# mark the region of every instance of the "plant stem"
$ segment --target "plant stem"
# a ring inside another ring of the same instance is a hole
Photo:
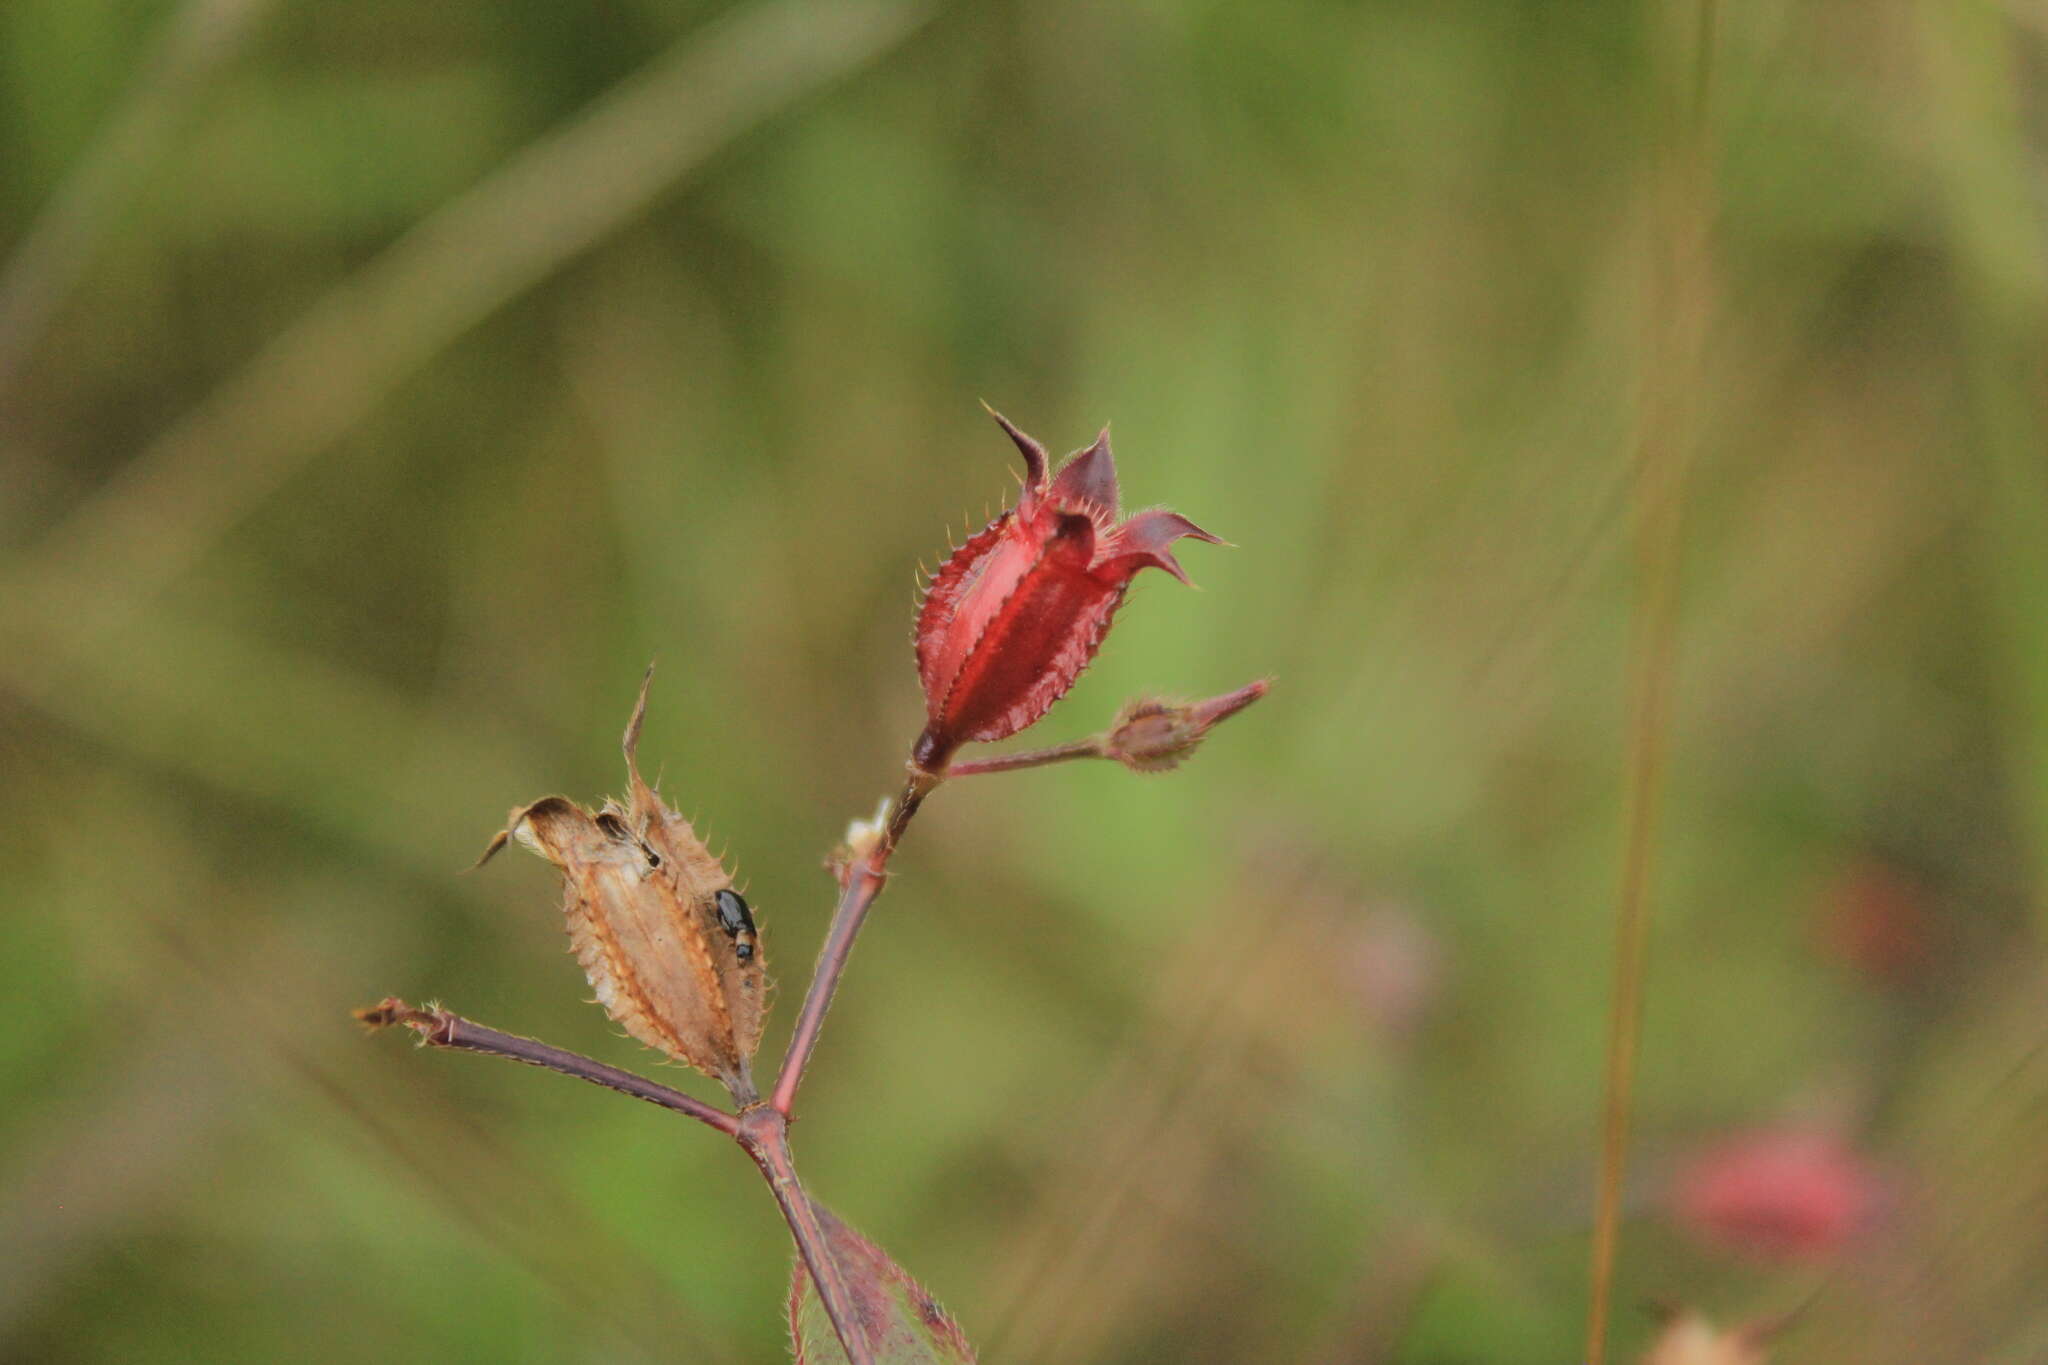
[[[689,1116],[738,1141],[741,1125],[738,1117],[684,1093],[574,1052],[484,1026],[445,1010],[416,1008],[394,998],[355,1013],[357,1018],[374,1029],[399,1024],[416,1030],[424,1046],[465,1050],[509,1058],[583,1080]]]
[[[1039,749],[1018,752],[949,764],[945,771],[946,778],[1005,772],[1048,765],[1077,759],[1105,757],[1099,736]]]
[[[835,1332],[852,1365],[874,1365],[868,1339],[814,1209],[799,1180],[787,1139],[787,1116],[770,1106],[756,1106],[744,1111],[735,1138],[759,1166],[784,1217]]]
[[[888,861],[908,824],[927,795],[942,781],[944,776],[913,767],[902,793],[892,808],[887,826],[867,849],[856,849],[853,861],[846,867],[842,890],[771,1097],[772,1107],[785,1118],[791,1117],[797,1089],[821,1031],[823,1020],[865,918],[886,882]]]
[[[531,1039],[495,1030],[439,1008],[417,1008],[389,997],[376,1006],[356,1011],[356,1017],[374,1030],[400,1024],[418,1033],[423,1046],[471,1051],[521,1061],[596,1084],[692,1117],[734,1139],[759,1166],[784,1216],[851,1365],[874,1365],[874,1359],[814,1210],[802,1188],[787,1140],[787,1119],[781,1112],[757,1103],[736,1116],[675,1090],[590,1058]]]
[[[222,64],[236,55],[274,6],[273,0],[187,0],[167,25],[148,63],[123,98],[121,105],[80,155],[26,232],[14,237],[10,256],[0,274],[0,390],[6,390],[22,373],[23,361],[85,272],[110,229],[123,220],[123,212],[146,172],[158,163],[159,150],[177,130]]]
[[[1706,114],[1712,74],[1715,0],[1698,0],[1692,27],[1693,82],[1679,120],[1650,166],[1649,312],[1645,320],[1645,369],[1635,456],[1634,515],[1639,567],[1632,613],[1632,688],[1625,840],[1616,924],[1615,963],[1604,1066],[1600,1161],[1589,1269],[1586,1365],[1605,1365],[1649,950],[1652,878],[1677,666],[1684,486],[1698,430],[1705,341],[1713,289],[1710,241],[1712,214]]]

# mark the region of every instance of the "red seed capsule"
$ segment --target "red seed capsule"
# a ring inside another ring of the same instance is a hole
[[[1097,651],[1132,577],[1145,566],[1160,567],[1185,583],[1189,579],[1168,548],[1182,536],[1223,543],[1177,513],[1154,509],[1119,522],[1117,481],[1107,431],[1050,477],[1045,449],[999,415],[991,413],[1023,454],[1028,469],[1016,507],[1005,511],[954,553],[931,583],[917,622],[916,644],[929,721],[913,755],[921,767],[936,772],[961,743],[1004,739],[1038,720],[1071,687]]]

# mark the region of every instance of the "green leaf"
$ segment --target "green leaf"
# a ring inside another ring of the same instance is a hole
[[[936,1301],[882,1250],[843,1223],[827,1209],[812,1204],[857,1316],[867,1333],[878,1365],[973,1365],[976,1357],[957,1326]],[[801,1255],[794,1264],[789,1305],[791,1333],[797,1365],[842,1365],[847,1359]]]

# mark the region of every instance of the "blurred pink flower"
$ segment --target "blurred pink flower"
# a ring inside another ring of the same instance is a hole
[[[1821,950],[1879,985],[1909,986],[1922,978],[1934,959],[1934,929],[1924,887],[1881,859],[1865,858],[1842,868],[1822,894],[1817,927]]]
[[[1696,1239],[1716,1248],[1764,1260],[1807,1261],[1831,1258],[1869,1225],[1879,1199],[1880,1181],[1872,1166],[1835,1134],[1818,1128],[1791,1126],[1753,1131],[1725,1138],[1693,1156],[1675,1176],[1670,1193],[1672,1212],[1679,1225]]]
[[[1440,994],[1444,975],[1444,953],[1441,943],[1415,914],[1399,904],[1381,904],[1366,912],[1345,944],[1338,964],[1341,980],[1377,1032],[1395,1038],[1408,1036],[1420,1025]]]

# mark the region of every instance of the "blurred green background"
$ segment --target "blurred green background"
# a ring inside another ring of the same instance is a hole
[[[965,5],[9,0],[0,19],[0,1356],[26,1361],[766,1361],[784,1358],[785,1234],[742,1155],[673,1116],[530,1069],[360,1037],[346,1011],[394,992],[633,1067],[653,1063],[584,1001],[547,868],[525,857],[460,875],[514,804],[618,789],[617,739],[645,661],[660,659],[642,757],[741,870],[783,987],[763,1061],[778,1054],[831,904],[820,855],[893,784],[922,712],[908,646],[913,572],[1014,489],[1015,457],[975,400],[1067,451],[1112,418],[1128,503],[1169,503],[1238,545],[1183,552],[1201,593],[1147,574],[1097,664],[1031,738],[1084,735],[1140,691],[1208,695],[1271,674],[1275,690],[1171,778],[1089,764],[959,783],[928,804],[856,957],[808,1085],[796,1142],[812,1190],[926,1281],[992,1361],[1577,1361],[1629,765],[1631,677],[1662,619],[1675,639],[1639,1099],[1616,1301],[1623,1357],[1642,1349],[1647,1295],[1739,1320],[1804,1305],[1785,1362],[2048,1359],[2048,998],[2040,875],[2048,838],[2048,547],[2041,154],[2048,32],[2036,7],[1844,1],[1719,13],[1699,143],[1684,131],[1696,11],[1609,3]],[[1665,1214],[1669,1172],[1715,1134],[1785,1121],[1831,1126],[1886,1173],[1882,1215],[1828,1265],[1760,1264],[1703,1249]],[[1675,616],[1659,617],[1643,567],[1671,508],[1683,507]]]

